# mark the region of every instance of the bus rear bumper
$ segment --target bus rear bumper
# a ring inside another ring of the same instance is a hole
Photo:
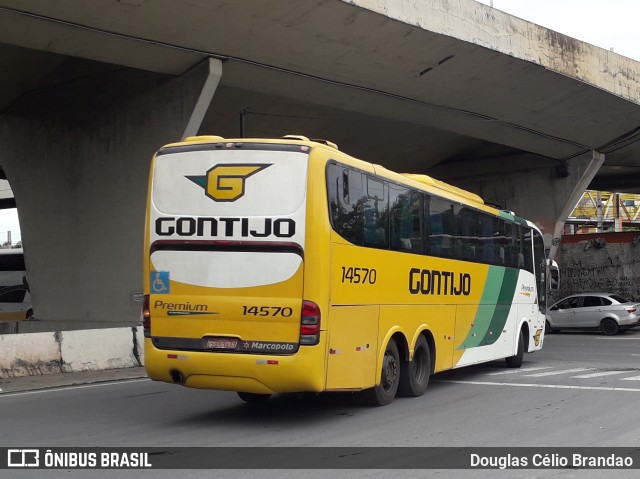
[[[325,389],[324,356],[323,339],[318,346],[302,346],[296,354],[288,356],[223,353],[192,351],[166,350],[157,349],[149,338],[145,338],[145,368],[150,379],[201,389],[212,389],[265,394],[297,392],[320,392]]]

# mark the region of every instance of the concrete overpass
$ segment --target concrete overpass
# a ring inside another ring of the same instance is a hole
[[[20,331],[129,325],[139,321],[143,225],[149,159],[157,147],[198,131],[225,136],[279,136],[290,133],[334,140],[344,151],[395,170],[426,173],[481,194],[486,200],[536,221],[545,229],[549,243],[585,188],[640,192],[640,77],[640,63],[527,22],[471,0],[242,0],[59,0],[0,0],[0,124],[0,164],[12,187],[21,216],[21,229],[37,322],[20,324]]]

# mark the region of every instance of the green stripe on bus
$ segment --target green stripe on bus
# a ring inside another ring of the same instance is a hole
[[[473,325],[459,349],[463,349],[473,347],[480,345],[487,333],[494,317],[496,306],[500,297],[506,268],[500,267],[489,267],[487,277],[481,299],[475,317],[473,321]]]
[[[526,220],[522,218],[515,216],[514,217],[514,221],[518,224],[525,227],[528,227],[528,224]]]
[[[518,269],[506,268],[502,284],[493,317],[490,324],[487,332],[480,345],[489,345],[495,343],[502,333],[507,320],[508,316],[514,296],[519,272]]]
[[[499,213],[500,217],[503,218],[508,219],[512,221],[515,221],[515,215],[512,214],[502,210],[500,210]]]

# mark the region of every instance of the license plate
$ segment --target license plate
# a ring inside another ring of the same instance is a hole
[[[204,345],[205,349],[235,349],[238,342],[238,338],[204,338]]]

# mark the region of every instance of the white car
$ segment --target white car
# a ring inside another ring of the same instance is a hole
[[[610,293],[582,293],[567,297],[555,303],[547,310],[546,319],[546,331],[550,332],[565,329],[599,329],[604,335],[614,335],[633,327],[640,326],[640,304],[630,301],[618,295]]]

